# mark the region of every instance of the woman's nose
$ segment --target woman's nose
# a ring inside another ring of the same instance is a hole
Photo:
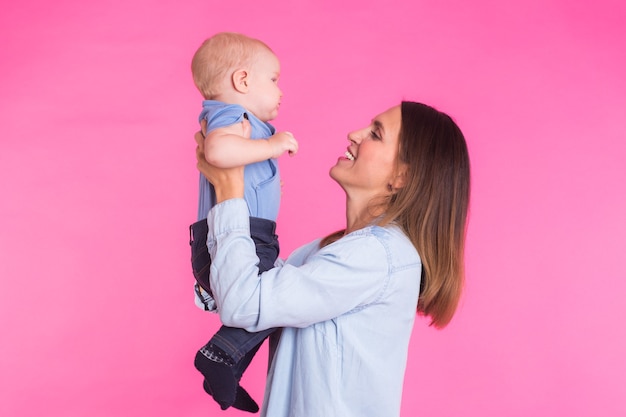
[[[355,131],[349,133],[347,137],[350,142],[357,144],[359,144],[362,138],[362,135],[363,129]]]

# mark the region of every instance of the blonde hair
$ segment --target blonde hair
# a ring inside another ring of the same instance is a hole
[[[221,32],[205,40],[193,56],[191,66],[194,83],[205,99],[213,99],[221,92],[234,70],[250,66],[260,51],[265,50],[272,52],[270,48],[263,42],[238,33],[228,32]]]

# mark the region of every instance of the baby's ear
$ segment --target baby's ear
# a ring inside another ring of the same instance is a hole
[[[249,76],[248,72],[244,69],[236,70],[232,75],[232,81],[234,89],[237,91],[244,94],[248,92],[248,80]]]

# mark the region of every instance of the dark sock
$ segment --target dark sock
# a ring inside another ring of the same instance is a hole
[[[259,406],[251,397],[244,388],[239,385],[238,384],[236,392],[236,397],[232,407],[244,411],[255,413],[259,411]],[[206,380],[203,383],[203,388],[209,395],[213,395],[211,388]]]
[[[194,362],[194,366],[202,373],[205,379],[205,391],[210,394],[223,410],[227,409],[234,404],[237,396],[237,392],[238,382],[233,374],[232,361],[221,349],[209,344],[199,350],[196,354]]]
[[[233,407],[248,412],[255,413],[259,411],[259,407],[258,405],[247,392],[244,388],[238,385],[237,389],[235,403],[234,401]]]

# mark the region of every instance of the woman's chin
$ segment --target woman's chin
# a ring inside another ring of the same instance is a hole
[[[330,168],[329,172],[329,176],[335,181],[340,184],[340,180],[339,179],[340,177],[338,171],[338,167],[339,161],[338,163]]]

